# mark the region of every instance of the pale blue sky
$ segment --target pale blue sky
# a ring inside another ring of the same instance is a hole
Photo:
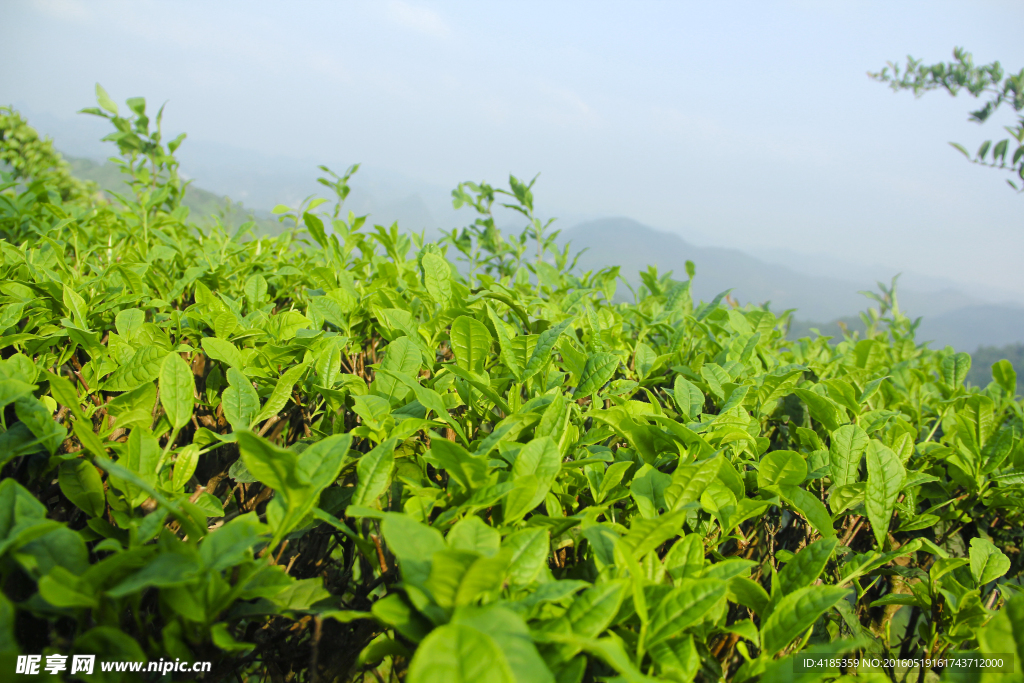
[[[187,131],[194,145],[212,141],[256,152],[343,165],[357,161],[448,189],[467,178],[502,183],[510,172],[526,178],[539,171],[537,202],[550,213],[625,215],[701,243],[755,250],[768,245],[945,277],[1024,295],[1024,197],[1012,194],[999,173],[969,166],[946,142],[975,146],[1014,120],[1009,109],[984,127],[966,121],[974,100],[934,92],[917,101],[908,92],[896,95],[864,74],[909,53],[929,61],[948,60],[954,45],[966,46],[980,63],[998,59],[1010,70],[1024,67],[1024,2],[612,2],[453,2],[385,1],[369,3],[83,2],[72,0],[0,1],[0,101],[62,118],[93,102],[93,83],[100,81],[118,102],[136,94],[168,104],[166,118],[170,131]]]

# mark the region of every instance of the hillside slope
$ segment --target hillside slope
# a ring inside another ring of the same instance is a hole
[[[693,286],[696,297],[707,301],[728,288],[740,302],[770,303],[772,310],[798,309],[794,317],[801,321],[821,321],[820,330],[837,328],[823,323],[856,314],[871,303],[858,291],[875,289],[875,282],[862,282],[804,274],[776,264],[770,264],[738,250],[713,247],[698,247],[673,234],[659,231],[627,218],[613,218],[585,222],[564,231],[561,238],[572,243],[574,251],[586,248],[578,263],[584,271],[612,264],[622,265],[622,275],[634,286],[639,282],[637,273],[649,264],[656,265],[661,273],[671,270],[683,278],[686,259],[696,264],[696,275]],[[1000,345],[1024,340],[1024,307],[990,304],[956,290],[927,292],[901,286],[898,290],[899,305],[913,317],[923,317],[918,338],[933,341],[933,346],[952,345],[958,349],[972,351],[982,345]]]

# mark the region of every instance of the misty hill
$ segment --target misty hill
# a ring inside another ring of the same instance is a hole
[[[695,298],[708,300],[731,287],[733,296],[743,303],[770,303],[772,310],[779,311],[795,308],[797,320],[830,321],[853,315],[869,306],[870,301],[857,291],[876,289],[872,281],[856,281],[800,273],[780,265],[767,263],[739,250],[691,245],[675,234],[658,231],[627,218],[612,218],[585,222],[563,232],[561,239],[571,241],[574,251],[587,248],[578,263],[583,270],[597,269],[610,264],[622,265],[622,275],[635,287],[639,282],[638,272],[656,264],[661,274],[671,270],[684,279],[684,261],[691,260],[697,265],[693,288]],[[933,346],[951,345],[960,350],[972,351],[983,345],[1001,345],[1024,340],[1024,307],[991,304],[953,289],[936,292],[921,291],[901,285],[897,295],[901,308],[913,317],[923,316],[918,339],[934,341]],[[823,334],[841,335],[837,325],[818,324]],[[795,326],[806,329],[814,323]]]
[[[232,202],[225,197],[201,188],[194,184],[187,186],[183,203],[189,208],[191,218],[204,225],[218,216],[228,227],[236,227],[250,220],[256,222],[256,235],[276,234],[280,229],[278,222],[268,211],[252,211],[239,203]],[[76,177],[95,182],[107,194],[114,192],[121,194],[131,191],[125,183],[125,176],[115,164],[108,162],[101,163],[92,160],[64,155],[65,160],[69,163],[72,172]]]

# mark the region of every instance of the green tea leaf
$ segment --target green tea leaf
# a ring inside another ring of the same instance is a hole
[[[771,654],[777,653],[812,625],[819,617],[846,597],[850,590],[833,586],[819,586],[806,586],[782,598],[762,627],[762,642],[765,652]]]
[[[307,365],[303,363],[285,370],[275,386],[262,409],[253,420],[252,424],[258,423],[277,414],[291,398],[292,389],[306,371]]]
[[[490,333],[482,322],[467,316],[460,316],[451,323],[450,338],[453,352],[458,366],[463,369],[479,375],[483,373],[489,355],[491,344]]]
[[[496,555],[501,545],[501,540],[499,532],[485,523],[481,518],[471,515],[456,523],[448,533],[446,541],[451,549],[466,551],[489,557]]]
[[[452,299],[451,269],[447,261],[441,256],[432,252],[427,252],[422,259],[422,264],[424,276],[424,284],[428,292],[435,302],[444,307],[449,306]]]
[[[958,387],[963,383],[969,372],[971,365],[971,358],[969,354],[963,352],[959,352],[944,358],[941,363],[942,378],[945,383],[952,387]]]
[[[510,582],[514,585],[526,585],[532,582],[546,565],[550,544],[550,536],[548,530],[537,527],[532,527],[511,534],[501,542],[501,549],[511,551],[507,575]]]
[[[573,400],[595,393],[609,381],[616,371],[621,359],[616,355],[609,353],[597,353],[589,356],[583,371],[579,384],[575,389],[572,396]]]
[[[194,473],[199,461],[200,447],[194,443],[186,446],[179,453],[174,463],[172,478],[172,488],[177,491],[181,491]]]
[[[970,543],[970,564],[971,572],[978,586],[982,586],[1003,576],[1010,569],[1011,565],[1010,559],[990,541],[981,537],[974,537]]]
[[[574,318],[569,318],[545,330],[538,336],[536,344],[524,369],[521,379],[525,381],[538,373],[549,361],[555,344],[563,332],[574,322]]]
[[[422,356],[418,347],[407,337],[403,336],[392,341],[386,348],[382,368],[393,373],[398,373],[414,377],[418,374],[422,364]],[[387,373],[379,373],[374,380],[374,389],[392,404],[396,405],[410,393],[409,388]]]
[[[681,414],[690,419],[696,419],[703,410],[705,398],[702,392],[693,384],[680,375],[676,375],[674,383],[673,396]]]
[[[404,515],[389,514],[385,516],[381,526],[381,532],[385,539],[389,548],[399,561],[403,582],[416,586],[422,586],[429,578],[433,555],[446,549],[444,538],[438,530]]]
[[[51,455],[55,454],[67,435],[67,430],[54,419],[52,414],[40,400],[26,393],[15,400],[15,413],[19,421],[26,426]]]
[[[259,397],[248,378],[241,372],[234,368],[230,368],[227,373],[229,387],[225,389],[222,395],[222,405],[225,418],[235,431],[246,429],[254,422],[253,418],[259,409]]]
[[[703,619],[716,603],[725,597],[727,585],[724,581],[713,579],[682,579],[680,584],[669,592],[659,603],[652,615],[647,643],[649,647],[677,635],[685,629]]]
[[[130,391],[141,385],[154,380],[159,377],[163,362],[168,354],[166,350],[153,346],[142,346],[137,350],[129,361],[112,374],[110,378],[103,384],[103,389],[107,391]]]
[[[501,361],[508,367],[517,380],[521,380],[523,371],[516,355],[512,340],[507,331],[504,324],[490,307],[486,306],[487,313],[495,329],[499,344],[499,349]]]
[[[94,466],[86,460],[80,458],[63,462],[59,468],[58,479],[59,486],[66,497],[80,509],[93,517],[100,517],[104,514],[106,507],[103,485],[99,474]]]
[[[161,366],[159,378],[160,401],[174,429],[180,429],[190,421],[193,411],[195,386],[192,372],[187,363],[176,353],[171,353],[166,355]]]
[[[869,440],[867,433],[859,426],[851,424],[842,426],[832,432],[829,450],[830,469],[833,486],[843,486],[859,482],[860,474],[860,466],[862,455],[868,444]]]
[[[242,370],[244,365],[241,355],[235,345],[224,339],[213,337],[204,337],[201,341],[202,347],[207,356],[212,359],[220,361],[237,370]]]
[[[515,678],[508,662],[497,643],[490,637],[471,627],[454,624],[446,624],[432,631],[417,649],[409,666],[408,683],[477,683],[484,680],[490,683],[515,683]]]
[[[394,452],[397,439],[388,439],[360,458],[357,468],[357,484],[351,500],[351,505],[365,506],[375,504],[380,495],[385,491],[390,483],[391,473],[394,466]]]
[[[781,495],[792,507],[802,514],[813,527],[825,538],[835,537],[835,532],[830,514],[819,498],[799,486],[784,485],[779,487]]]
[[[780,595],[787,595],[801,588],[811,585],[820,575],[838,544],[837,539],[820,539],[806,546],[795,555],[777,575]]]
[[[992,373],[993,379],[999,386],[1012,395],[1016,395],[1017,381],[1016,372],[1010,362],[1003,358],[992,365]]]
[[[883,547],[897,499],[902,489],[906,476],[905,469],[897,456],[887,447],[873,439],[867,446],[867,484],[865,492],[865,510],[879,549]]]
[[[598,636],[608,627],[618,611],[629,584],[621,580],[614,580],[593,585],[576,598],[565,615],[571,626],[573,633],[586,637],[593,638]]]
[[[802,455],[796,452],[787,450],[778,450],[765,454],[761,460],[757,478],[759,487],[774,486],[797,486],[803,483],[807,475],[807,465]]]

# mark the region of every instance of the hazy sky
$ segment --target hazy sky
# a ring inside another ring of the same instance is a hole
[[[896,94],[864,75],[910,53],[929,62],[950,59],[953,46],[966,46],[980,63],[999,59],[1009,71],[1024,68],[1024,2],[748,2],[442,2],[104,2],[0,0],[0,101],[61,117],[94,103],[93,84],[99,80],[117,101],[139,94],[154,102],[169,101],[165,118],[170,132],[187,131],[193,144],[213,141],[258,152],[342,164],[358,161],[447,188],[467,178],[502,183],[510,172],[524,178],[541,171],[536,202],[551,212],[624,215],[702,243],[744,248],[771,246],[948,277],[1024,294],[1024,198],[1006,187],[1001,173],[971,166],[945,143],[958,140],[973,149],[1015,120],[1009,108],[983,127],[965,120],[976,100],[934,92],[916,101],[910,93]]]

